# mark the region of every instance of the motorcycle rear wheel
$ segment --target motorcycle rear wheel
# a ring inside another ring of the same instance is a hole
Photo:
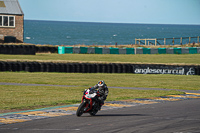
[[[79,106],[77,110],[76,115],[79,117],[83,114],[84,110],[84,109],[86,102],[83,101]]]

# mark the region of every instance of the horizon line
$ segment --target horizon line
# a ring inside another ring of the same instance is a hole
[[[26,20],[29,21],[47,21],[62,22],[67,22],[82,23],[98,23],[113,24],[148,24],[152,25],[150,24],[155,25],[193,25],[200,26],[200,24],[174,24],[160,23],[138,23],[124,22],[103,22],[89,21],[73,21],[59,20],[45,20],[31,19],[24,19],[26,22]]]

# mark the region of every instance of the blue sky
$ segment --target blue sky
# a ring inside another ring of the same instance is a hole
[[[196,24],[200,25],[200,0],[19,0],[20,4],[25,15],[25,20],[43,20],[66,21],[91,22],[101,22],[122,23],[137,23],[160,24]]]

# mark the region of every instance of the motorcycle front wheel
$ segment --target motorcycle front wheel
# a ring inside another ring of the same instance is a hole
[[[92,115],[90,116],[95,116],[98,111],[99,110],[94,109],[96,110],[94,110],[88,114]]]
[[[98,103],[96,103],[96,105],[92,111],[93,112],[89,112],[89,113],[91,116],[95,116],[98,111]]]
[[[79,117],[83,114],[84,110],[84,109],[86,102],[83,101],[79,106],[77,110],[76,115]]]

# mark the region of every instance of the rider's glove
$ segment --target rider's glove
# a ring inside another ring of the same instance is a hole
[[[102,90],[98,90],[98,92],[100,95],[104,95],[104,91]]]
[[[99,100],[104,101],[106,99],[105,96],[101,96],[103,97],[99,97]]]

